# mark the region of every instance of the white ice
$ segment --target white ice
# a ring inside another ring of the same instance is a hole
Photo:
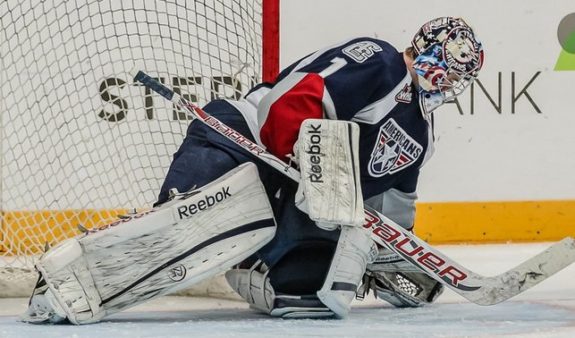
[[[370,296],[364,301],[355,303],[349,318],[342,320],[291,320],[273,319],[253,311],[241,302],[200,298],[164,297],[126,312],[111,316],[101,323],[83,326],[57,325],[37,326],[18,322],[18,314],[26,309],[26,299],[12,299],[0,300],[0,338],[35,337],[45,338],[78,337],[110,338],[125,337],[386,337],[575,337],[575,266],[571,266],[537,286],[512,299],[498,305],[485,307],[472,304],[449,290],[445,292],[437,303],[426,307],[414,309],[396,309]],[[462,246],[440,246],[442,251],[472,270],[485,275],[495,275],[509,269],[545,248],[547,244],[525,244]]]

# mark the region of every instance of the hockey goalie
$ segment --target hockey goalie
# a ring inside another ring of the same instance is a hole
[[[461,94],[477,76],[483,62],[483,50],[472,29],[461,18],[441,17],[428,22],[415,34],[410,47],[401,52],[385,41],[364,37],[352,39],[308,55],[283,70],[273,83],[260,83],[240,101],[216,100],[203,107],[206,112],[233,129],[237,134],[263,146],[272,154],[301,171],[301,181],[295,183],[245,152],[230,140],[196,119],[190,124],[185,138],[174,158],[153,209],[121,218],[117,222],[66,241],[46,252],[36,266],[41,275],[23,320],[36,323],[68,321],[75,324],[93,323],[106,316],[151,299],[186,287],[224,271],[231,287],[254,308],[273,316],[291,318],[346,317],[354,298],[372,290],[377,297],[399,307],[414,307],[433,302],[442,293],[442,285],[388,250],[377,246],[363,228],[365,203],[407,229],[411,229],[414,221],[417,180],[421,169],[433,152],[433,113],[439,106]]]

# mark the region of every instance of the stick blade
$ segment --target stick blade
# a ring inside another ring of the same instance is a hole
[[[484,284],[481,288],[463,296],[477,304],[482,305],[493,305],[499,303],[517,295],[536,285],[575,262],[575,241],[572,237],[567,237],[562,240],[554,244],[542,252],[512,269],[498,276],[483,278],[479,284]]]

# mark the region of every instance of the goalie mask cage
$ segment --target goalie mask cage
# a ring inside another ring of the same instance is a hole
[[[189,122],[185,114],[145,88],[134,84],[129,73],[135,65],[200,105],[216,98],[238,98],[257,82],[273,78],[278,70],[278,0],[99,0],[77,1],[55,0],[8,0],[0,2],[0,105],[1,115],[0,138],[0,212],[0,296],[29,296],[37,277],[32,266],[47,244],[54,245],[66,238],[79,234],[78,224],[88,229],[104,225],[133,208],[150,208],[155,200],[174,153],[183,139]]]

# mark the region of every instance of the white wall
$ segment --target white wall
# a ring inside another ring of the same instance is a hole
[[[498,101],[498,77],[501,72],[501,114],[493,107],[479,87],[475,86],[473,114],[471,114],[471,96],[469,91],[460,98],[462,115],[454,104],[447,105],[436,112],[436,153],[425,169],[420,181],[419,195],[422,201],[534,200],[575,198],[575,89],[575,71],[558,72],[553,70],[561,49],[557,36],[557,28],[562,18],[575,11],[573,0],[558,0],[550,2],[534,0],[479,1],[437,0],[392,2],[377,0],[290,0],[281,2],[281,66],[286,66],[311,51],[353,36],[371,36],[387,40],[399,49],[407,47],[413,34],[421,24],[432,18],[449,15],[463,17],[474,27],[485,48],[486,62],[479,79],[495,102]],[[540,115],[524,94],[515,101],[515,113],[512,115],[512,74],[515,74],[515,97],[539,71],[540,73],[525,90],[542,113]]]

